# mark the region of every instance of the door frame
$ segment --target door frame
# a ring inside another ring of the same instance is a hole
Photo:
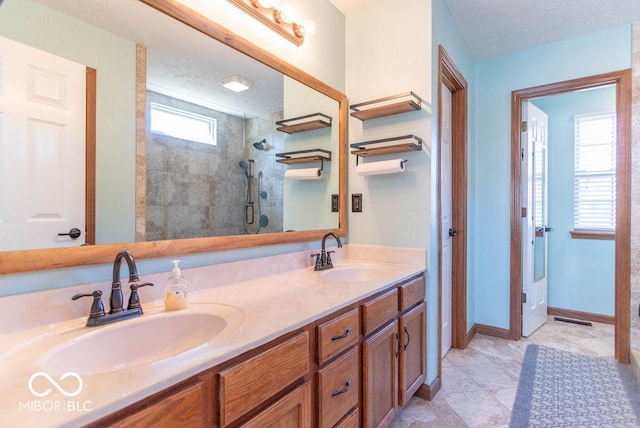
[[[96,220],[95,216],[96,208],[96,133],[97,91],[97,70],[90,67],[86,67],[86,100],[85,153],[86,164],[85,169],[85,244],[95,245],[96,227]]]
[[[458,349],[465,349],[468,343],[467,334],[467,180],[467,82],[441,44],[438,53],[438,84],[437,163],[438,167],[437,184],[438,232],[438,377],[441,378],[442,322],[442,254],[441,249],[443,240],[442,233],[442,209],[441,180],[440,173],[441,169],[442,121],[442,87],[443,83],[452,93],[452,197],[452,221],[458,233],[452,243],[452,256],[454,268],[452,274],[452,347]]]
[[[631,69],[616,71],[512,91],[511,144],[511,167],[510,284],[510,318],[509,339],[520,340],[522,331],[521,294],[522,257],[521,214],[521,167],[520,156],[521,140],[522,102],[534,98],[615,84],[616,88],[617,139],[616,144],[617,161],[616,166],[616,219],[615,242],[615,317],[615,359],[621,363],[628,364],[630,359],[630,240],[631,154]]]

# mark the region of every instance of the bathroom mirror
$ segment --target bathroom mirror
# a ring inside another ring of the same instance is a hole
[[[191,32],[198,41],[193,44],[209,43],[209,48],[199,48],[202,63],[216,50],[211,46],[223,42],[236,53],[241,52],[242,61],[259,70],[258,74],[277,80],[281,99],[263,92],[262,97],[273,102],[263,111],[250,110],[254,104],[245,97],[239,107],[213,106],[216,113],[231,115],[236,125],[228,126],[218,122],[227,133],[217,133],[228,140],[240,138],[243,144],[231,150],[235,155],[225,160],[229,167],[224,185],[227,193],[237,193],[239,201],[234,216],[243,218],[243,230],[217,237],[197,237],[185,239],[181,235],[163,236],[153,235],[153,213],[139,214],[149,208],[148,199],[162,194],[156,185],[160,180],[150,177],[153,169],[144,169],[145,179],[140,179],[140,152],[136,163],[136,145],[116,134],[123,129],[135,135],[137,108],[137,150],[149,148],[150,134],[143,119],[152,102],[162,101],[173,106],[185,102],[184,93],[174,94],[162,90],[162,80],[149,76],[146,87],[151,91],[141,103],[139,86],[136,96],[135,79],[122,80],[120,85],[104,92],[98,87],[97,128],[99,133],[102,119],[108,134],[109,147],[101,147],[99,137],[96,146],[97,177],[96,192],[96,246],[0,252],[0,274],[108,262],[122,248],[130,249],[138,258],[155,257],[319,239],[326,231],[332,230],[344,236],[346,232],[346,96],[330,87],[174,1],[144,1],[149,5],[133,0],[74,2],[84,6],[97,22],[109,21],[100,13],[128,4],[168,19],[167,26],[178,26]],[[282,192],[303,195],[306,199],[294,203],[293,217],[286,211],[287,201],[282,203],[282,217],[297,218],[297,226],[287,227],[287,220],[276,221],[278,214],[264,214],[255,202],[266,200],[278,191],[267,185],[267,169],[283,172],[284,166],[275,162],[275,152],[306,148],[320,144],[331,145],[332,160],[324,165],[324,173],[332,180],[322,188],[315,183],[282,184]],[[273,129],[260,130],[259,122],[302,114],[299,96],[304,93],[306,102],[317,96],[319,109],[332,115],[332,126],[327,130],[311,131],[305,135],[285,135]],[[130,76],[135,74],[140,84],[141,63],[154,61],[152,43],[146,42],[146,50],[120,35],[116,42],[125,46],[127,62],[112,60]],[[118,214],[133,210],[133,217],[105,221],[105,205],[100,205],[100,191],[112,196],[135,187],[144,189],[145,193],[135,195],[135,209],[120,209],[117,203],[111,209]],[[305,224],[305,220],[315,217],[317,206],[303,213],[298,209],[311,201],[330,213],[332,194],[339,194],[339,212],[328,215],[328,219]],[[100,108],[100,96],[127,100],[130,107],[104,112]],[[245,189],[250,176],[254,193],[250,201],[238,190],[230,190],[228,182],[238,182]],[[45,47],[53,29],[43,17],[38,28],[39,37]],[[25,0],[34,7],[65,5],[71,2],[55,0]],[[255,233],[247,223],[257,227],[282,224],[268,233]],[[112,223],[106,239],[101,238],[100,223]],[[139,24],[132,32],[136,42],[145,38],[138,34],[144,26]],[[100,180],[100,174],[109,169],[115,172],[110,180]],[[99,86],[101,77],[101,68],[88,59],[84,64],[97,69]],[[124,228],[131,238],[115,238]],[[228,63],[232,58],[218,54],[219,62]],[[141,229],[150,240],[139,242]],[[136,22],[146,22],[137,10],[135,17]],[[175,38],[177,33],[164,27],[165,32]],[[258,166],[262,154],[266,158],[264,167]],[[181,160],[179,156],[165,155],[165,159]],[[12,3],[8,1],[0,12],[4,13]],[[154,155],[147,153],[143,157],[145,162]],[[287,93],[299,95],[289,101]],[[313,198],[316,191],[322,192],[320,198]],[[109,47],[101,43],[101,50],[108,51]],[[29,33],[28,26],[22,25],[24,33]],[[186,160],[183,166],[196,163]],[[265,111],[276,116],[268,118]],[[86,40],[76,40],[80,46]],[[202,108],[202,103],[192,102]],[[258,178],[263,178],[262,188]],[[132,229],[138,236],[133,238]]]

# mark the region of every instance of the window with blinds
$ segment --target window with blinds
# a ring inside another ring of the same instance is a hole
[[[616,116],[614,111],[605,113],[579,115],[575,115],[575,148],[574,171],[574,229],[579,230],[615,231],[616,205]]]

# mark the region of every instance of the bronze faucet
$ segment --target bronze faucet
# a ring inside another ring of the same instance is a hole
[[[129,283],[139,281],[135,261],[132,255],[129,251],[123,251],[118,253],[114,261],[113,270],[113,279],[110,298],[110,309],[108,314],[105,313],[103,304],[101,299],[102,291],[97,290],[89,294],[77,294],[72,297],[72,300],[76,300],[82,297],[93,297],[93,301],[89,317],[86,326],[97,326],[135,317],[142,315],[143,311],[139,301],[138,288],[145,286],[153,286],[153,283],[147,282],[140,284],[134,284],[130,285],[131,292],[126,311],[123,307],[123,296],[121,288],[120,275],[120,269],[123,258],[127,262],[129,273]]]
[[[342,248],[342,244],[340,238],[333,232],[328,232],[323,236],[322,241],[321,252],[319,253],[311,254],[311,257],[316,257],[314,271],[320,271],[333,268],[333,266],[330,254],[335,252],[333,251],[325,251],[326,239],[331,235],[337,242],[338,248]]]

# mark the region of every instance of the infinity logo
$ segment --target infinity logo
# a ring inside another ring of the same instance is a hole
[[[82,391],[83,387],[83,382],[81,377],[76,373],[72,372],[68,372],[62,375],[59,379],[61,381],[69,377],[75,378],[78,382],[78,387],[76,391],[68,392],[60,385],[48,374],[44,372],[36,372],[30,377],[28,385],[30,390],[32,394],[38,397],[43,397],[49,395],[52,391],[51,387],[47,389],[43,392],[38,392],[34,390],[33,385],[34,380],[38,377],[43,377],[49,381],[52,385],[66,397],[74,397],[78,395]]]

